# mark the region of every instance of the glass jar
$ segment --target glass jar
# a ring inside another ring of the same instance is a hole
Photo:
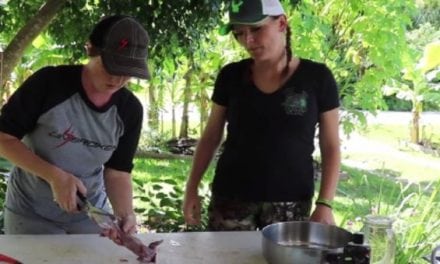
[[[395,234],[392,228],[393,221],[390,217],[375,215],[369,215],[365,217],[365,223],[363,231],[365,235],[365,242],[371,247],[370,262],[372,264],[395,264],[396,240]]]
[[[432,264],[440,264],[440,245],[439,245],[435,248],[434,248],[430,257],[430,260]]]

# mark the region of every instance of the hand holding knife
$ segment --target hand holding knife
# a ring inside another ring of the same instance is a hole
[[[118,219],[114,215],[109,213],[102,209],[96,207],[91,204],[83,194],[77,191],[77,195],[80,201],[78,204],[78,210],[80,211],[85,210],[90,218],[99,226],[104,230],[103,235],[109,236],[107,231],[112,230],[116,230],[118,238],[117,240],[111,238],[114,242],[127,248],[137,255],[140,261],[147,261],[152,263],[156,263],[155,262],[157,247],[164,241],[162,240],[156,241],[146,246],[140,239],[133,235],[123,232],[119,226]]]
[[[120,228],[119,229],[118,219],[112,214],[100,208],[93,206],[81,192],[77,191],[77,195],[80,201],[80,203],[78,203],[78,210],[81,211],[86,211],[89,217],[99,226],[103,229],[112,229],[119,230]]]

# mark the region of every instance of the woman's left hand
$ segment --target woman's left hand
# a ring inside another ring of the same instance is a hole
[[[102,235],[107,237],[114,241],[117,244],[122,245],[121,236],[121,232],[125,233],[126,234],[130,234],[130,235],[135,233],[137,229],[136,217],[134,213],[133,213],[126,216],[119,218],[118,225],[119,223],[119,228],[117,229],[113,228],[111,229],[107,229],[102,232]]]
[[[332,209],[326,206],[318,204],[312,214],[310,218],[310,221],[322,223],[324,224],[335,225],[335,222],[333,214]]]
[[[129,234],[133,234],[135,233],[137,229],[136,227],[137,223],[136,221],[136,217],[134,213],[133,213],[131,214],[130,214],[121,218],[119,223],[121,228],[124,233]]]

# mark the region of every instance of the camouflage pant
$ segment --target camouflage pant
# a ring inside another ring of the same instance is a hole
[[[244,202],[242,201],[217,197],[213,197],[208,208],[208,230],[213,231],[234,231],[232,230],[247,231],[260,230],[265,226],[273,223],[285,221],[307,221],[309,218],[311,207],[311,201],[287,202]]]

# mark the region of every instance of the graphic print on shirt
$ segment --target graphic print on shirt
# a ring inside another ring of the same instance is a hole
[[[64,132],[60,133],[57,131],[53,131],[49,132],[49,136],[52,137],[59,139],[62,139],[62,142],[54,147],[54,148],[58,148],[68,143],[78,143],[82,144],[87,147],[95,148],[99,148],[105,151],[112,151],[117,148],[116,147],[115,145],[103,145],[98,142],[97,142],[76,136],[74,134],[72,131],[72,125],[69,125],[71,126],[64,131]]]
[[[295,87],[291,87],[287,89],[285,99],[283,103],[282,104],[284,108],[286,114],[289,115],[303,116],[307,111],[307,99],[308,95],[304,90],[300,93],[295,92]]]

